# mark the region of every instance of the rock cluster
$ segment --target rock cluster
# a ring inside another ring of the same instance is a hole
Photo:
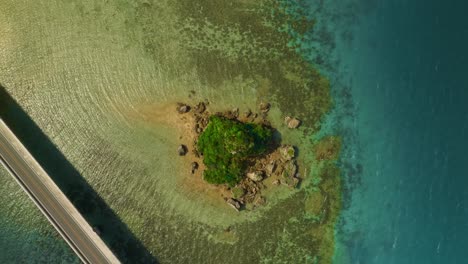
[[[290,145],[282,145],[273,152],[262,158],[256,160],[254,164],[246,174],[246,177],[237,185],[231,189],[231,195],[230,199],[240,203],[242,207],[252,203],[253,207],[260,206],[266,203],[266,199],[262,194],[262,190],[266,188],[265,181],[270,178],[272,178],[271,184],[274,186],[283,185],[294,188],[299,184],[300,179],[295,158],[296,156],[296,151],[294,147]]]
[[[300,181],[296,162],[296,149],[290,145],[281,145],[265,156],[251,161],[252,166],[247,171],[243,180],[234,187],[230,188],[231,193],[230,196],[224,198],[227,204],[237,211],[247,208],[253,208],[263,205],[267,202],[265,198],[262,194],[262,190],[266,188],[267,179],[271,178],[268,184],[272,186],[284,185],[294,189]],[[238,107],[224,112],[217,112],[216,115],[222,116],[231,119],[236,119],[243,122],[253,122],[268,125],[267,114],[272,106],[268,103],[260,103],[259,108],[260,114],[252,112],[250,109],[240,114]],[[180,103],[177,106],[178,113],[183,114],[190,112],[194,118],[193,130],[197,135],[201,134],[208,124],[210,114],[207,109],[207,102],[200,102],[192,107],[188,105]],[[297,119],[289,116],[285,118],[285,124],[290,128],[298,128],[301,122]],[[186,145],[180,145],[177,150],[179,155],[186,155],[188,150]],[[199,164],[194,161],[191,164],[191,173],[194,174],[199,168]],[[196,157],[200,157],[196,147],[198,141],[194,139],[192,151]]]

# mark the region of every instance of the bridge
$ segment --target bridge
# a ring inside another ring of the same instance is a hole
[[[120,263],[116,257],[97,234],[93,230],[83,217],[49,176],[14,134],[4,122],[1,118],[0,121],[0,161],[18,183],[28,195],[77,255],[83,263],[88,263],[92,264],[99,263]]]

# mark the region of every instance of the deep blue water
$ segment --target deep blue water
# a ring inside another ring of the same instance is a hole
[[[364,263],[468,263],[468,130],[468,28],[468,1],[385,0],[375,2],[371,10],[360,16],[352,31],[352,44],[341,44],[341,80],[349,89],[354,107],[347,129],[351,131],[353,148],[343,155],[343,162],[347,159],[362,169],[362,173],[352,174],[344,168],[346,181],[353,177],[354,189],[343,213],[339,236],[344,243],[349,258],[337,258],[337,262]]]

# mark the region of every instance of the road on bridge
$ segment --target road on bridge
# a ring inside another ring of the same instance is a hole
[[[2,120],[0,118],[0,159],[3,164],[36,204],[67,242],[84,263],[120,263],[114,255],[101,239],[92,229],[86,221],[37,162],[34,159]]]

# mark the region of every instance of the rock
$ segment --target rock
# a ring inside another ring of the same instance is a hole
[[[187,151],[187,147],[184,145],[179,145],[178,149],[177,150],[177,151],[179,155],[179,156],[183,156],[186,155]]]
[[[297,171],[297,167],[294,161],[295,160],[290,160],[292,161],[288,161],[286,164],[283,172],[282,175],[283,178],[290,178],[295,176]]]
[[[202,118],[200,122],[201,122],[201,126],[204,127],[206,127],[208,124],[208,119],[206,118]]]
[[[251,172],[247,173],[247,177],[253,181],[256,182],[261,181],[263,180],[263,176],[261,171],[257,171],[255,172]]]
[[[196,123],[193,130],[197,133],[198,133],[198,131],[200,127],[201,126],[197,123]]]
[[[252,191],[253,194],[257,194],[257,188],[253,188]]]
[[[204,112],[206,109],[206,104],[203,102],[201,102],[197,104],[198,105],[194,107],[195,112],[200,114]]]
[[[191,171],[193,175],[195,171],[196,170],[197,170],[199,166],[200,165],[196,162],[192,162],[191,167]]]
[[[291,117],[287,116],[284,121],[285,121],[285,124],[289,127],[287,128],[294,129],[299,127],[301,122],[296,118]]]
[[[287,178],[281,181],[282,184],[292,188],[294,188],[298,185],[299,181],[299,179],[294,177],[291,177]]]
[[[248,204],[253,202],[255,198],[255,194],[251,193],[247,193],[244,197],[245,202]]]
[[[278,180],[273,181],[273,183],[272,184],[277,186],[277,185],[281,184],[280,180],[276,179]]]
[[[228,198],[226,201],[227,203],[237,211],[239,212],[241,207],[240,203],[236,200],[231,198]]]
[[[186,113],[190,111],[190,106],[186,105],[187,104],[178,103],[177,105],[177,109],[178,113],[179,113],[181,114]]]
[[[267,113],[270,109],[271,106],[270,103],[265,103],[261,102],[259,107],[261,112],[263,113]]]
[[[252,112],[249,108],[245,113],[244,111],[244,116],[245,118],[249,118],[252,114]]]
[[[271,162],[267,165],[265,167],[266,174],[269,176],[271,176],[274,172],[276,168],[276,164],[273,160],[273,162]]]
[[[227,111],[222,115],[228,119],[236,119],[238,115],[238,111],[237,113],[232,111]]]
[[[280,147],[280,152],[281,158],[287,161],[293,159],[295,156],[295,150],[293,146],[289,145],[284,145]]]
[[[198,134],[200,134],[203,130],[203,128],[202,128],[200,123],[196,123],[194,129],[194,131]]]
[[[236,118],[240,117],[239,116],[239,108],[235,108],[231,110],[232,115]]]
[[[254,202],[256,206],[257,205],[264,205],[266,203],[266,199],[262,196],[260,196],[256,198]]]

